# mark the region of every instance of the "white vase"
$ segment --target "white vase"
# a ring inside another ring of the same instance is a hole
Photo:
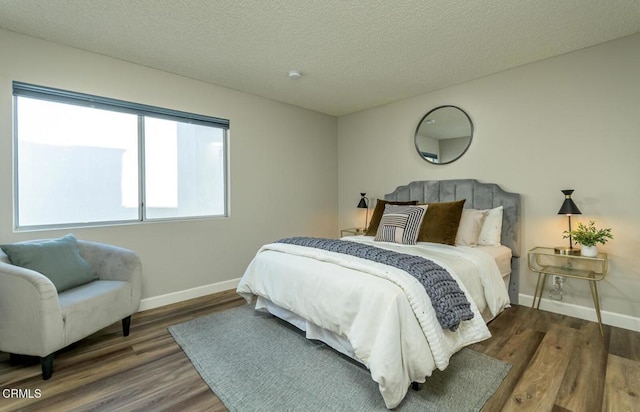
[[[590,246],[581,245],[581,255],[587,257],[596,257],[598,253],[596,245]]]

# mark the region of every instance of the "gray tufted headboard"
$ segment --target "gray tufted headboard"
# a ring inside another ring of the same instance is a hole
[[[512,250],[512,269],[509,292],[512,303],[517,303],[519,258],[520,254],[520,194],[503,191],[497,184],[489,183],[482,183],[474,179],[416,181],[404,186],[399,186],[391,193],[385,195],[385,200],[395,200],[399,201],[416,200],[420,202],[445,202],[466,199],[464,208],[487,209],[503,206],[503,221],[501,237],[501,243]]]

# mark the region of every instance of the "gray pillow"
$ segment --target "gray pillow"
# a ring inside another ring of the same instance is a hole
[[[97,276],[93,275],[87,262],[82,258],[76,238],[70,234],[58,239],[49,239],[30,242],[10,244],[0,246],[9,258],[11,264],[39,272],[51,280],[59,293],[95,280]]]

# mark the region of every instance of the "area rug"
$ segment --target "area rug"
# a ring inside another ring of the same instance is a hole
[[[254,311],[248,305],[169,327],[169,331],[187,355],[204,380],[230,411],[386,411],[382,397],[368,370],[358,363],[342,355],[320,342],[306,339],[300,330],[279,319]],[[449,367],[444,371],[435,371],[419,391],[410,390],[397,411],[479,411],[499,386],[510,369],[511,365],[464,348],[452,357]]]

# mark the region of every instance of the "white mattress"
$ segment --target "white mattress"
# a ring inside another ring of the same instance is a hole
[[[511,272],[511,266],[512,250],[505,246],[477,246],[475,248],[491,255],[494,259],[502,276],[504,277],[508,276]]]

